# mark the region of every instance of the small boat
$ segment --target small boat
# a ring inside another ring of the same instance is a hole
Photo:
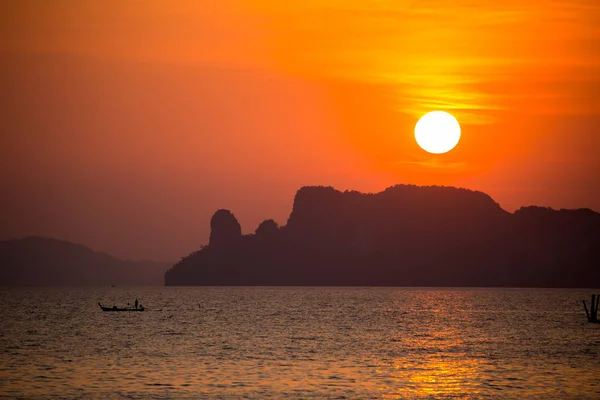
[[[105,307],[98,303],[98,304],[102,310],[103,311],[108,312],[127,311],[135,312],[138,311],[143,311],[145,310],[143,306],[141,306],[138,308],[126,307],[128,308],[118,308],[117,306],[109,307]]]

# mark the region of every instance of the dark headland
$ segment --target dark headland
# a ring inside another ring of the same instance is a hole
[[[84,246],[66,241],[40,237],[26,237],[28,238],[0,241],[0,285],[33,286],[49,286],[130,285],[164,285],[164,272],[168,269],[170,264],[150,261],[131,261],[121,260],[105,253],[94,251]]]
[[[285,226],[278,226],[272,219],[261,222],[254,234],[242,235],[240,224],[229,210],[218,210],[212,218],[209,244],[182,259],[165,273],[165,285],[285,285],[428,286],[537,287],[598,287],[600,283],[600,214],[588,209],[558,210],[534,206],[522,208],[513,213],[506,212],[489,196],[481,192],[450,187],[397,185],[375,194],[364,194],[354,191],[341,192],[329,187],[303,187],[296,194],[292,211]]]

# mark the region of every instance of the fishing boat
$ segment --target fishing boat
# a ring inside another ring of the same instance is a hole
[[[130,307],[122,308],[118,308],[116,305],[112,307],[105,307],[98,303],[98,304],[102,310],[102,311],[109,312],[114,312],[121,311],[125,312],[128,311],[134,312],[138,311],[144,311],[144,307],[142,306],[141,306],[137,308]]]

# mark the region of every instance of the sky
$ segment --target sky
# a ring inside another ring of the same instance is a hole
[[[229,208],[240,221],[244,233],[253,232],[262,220],[272,218],[285,225],[297,189],[306,185],[323,185],[374,193],[394,184],[449,185],[484,191],[508,211],[532,204],[557,208],[591,208],[600,212],[600,13],[597,0],[468,1],[458,0],[284,0],[127,1],[117,0],[5,0],[0,7],[0,239],[39,235],[73,241],[123,258],[175,261],[208,242],[210,216],[219,208]],[[432,110],[450,111],[462,125],[462,137],[457,147],[444,155],[427,154],[415,144],[413,128],[421,115]]]

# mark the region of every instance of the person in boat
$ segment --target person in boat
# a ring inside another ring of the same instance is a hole
[[[139,308],[138,307],[138,300],[136,297],[135,304],[135,309]]]

